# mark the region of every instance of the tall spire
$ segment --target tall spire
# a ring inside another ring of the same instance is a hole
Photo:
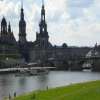
[[[10,21],[8,27],[8,32],[11,33],[11,28]]]
[[[51,46],[52,46],[49,42],[49,37],[47,29],[47,25],[45,17],[45,9],[44,0],[41,0],[42,5],[41,12],[41,19],[39,25],[39,27],[40,31],[39,29],[40,32],[36,34],[36,40],[38,44],[37,45],[38,47],[43,48],[47,48]]]
[[[26,41],[26,23],[24,17],[24,13],[23,4],[23,0],[21,0],[21,11],[20,15],[19,28],[19,39],[20,43],[25,43]]]
[[[44,0],[42,0],[42,4],[41,13],[41,20],[39,25],[40,27],[40,33],[45,34],[48,36],[47,27],[47,25],[45,19],[45,13]]]
[[[42,0],[42,4],[41,15],[41,20],[45,21],[45,11],[44,0]]]
[[[21,20],[24,20],[24,13],[23,4],[23,0],[21,0],[21,13],[20,17],[21,15]]]
[[[1,23],[1,33],[4,32],[2,33],[7,33],[7,23],[5,17],[3,16]]]

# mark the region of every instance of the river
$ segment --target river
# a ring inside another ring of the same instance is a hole
[[[50,89],[51,88],[62,86],[69,85],[69,84],[82,82],[96,80],[100,80],[100,73],[94,72],[76,72],[60,71],[51,71],[48,75],[34,76],[27,76],[19,77],[15,77],[15,75],[13,74],[0,75],[0,100],[1,100],[5,97],[9,95],[9,92],[12,96],[15,91],[17,94],[18,95],[25,93],[30,92],[34,90],[46,89],[47,85]]]

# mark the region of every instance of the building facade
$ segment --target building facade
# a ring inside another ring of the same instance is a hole
[[[24,16],[24,11],[23,6],[22,4],[20,12],[19,29],[19,39],[17,42],[12,31],[10,23],[10,21],[8,25],[7,24],[5,17],[2,18],[1,24],[0,41],[0,51],[1,59],[3,58],[1,57],[8,58],[17,58],[24,59],[26,63],[27,62],[35,62],[44,66],[57,66],[58,69],[68,69],[70,68],[75,69],[80,69],[80,66],[78,65],[77,64],[79,64],[81,65],[82,60],[81,62],[74,60],[82,57],[86,57],[84,56],[89,52],[91,48],[89,47],[75,47],[67,46],[67,44],[65,43],[62,44],[62,46],[54,46],[50,43],[49,39],[49,35],[47,27],[46,16],[46,12],[44,3],[43,2],[41,9],[41,16],[39,26],[39,32],[36,32],[36,40],[33,42],[28,42],[26,36],[27,36],[26,27],[26,22]],[[98,48],[100,48],[100,46],[96,47]],[[74,67],[71,66],[74,65]],[[75,65],[76,63],[76,66]]]
[[[63,45],[59,47],[60,46],[53,46],[49,41],[49,34],[47,30],[47,26],[46,19],[45,7],[43,3],[41,9],[41,19],[39,25],[39,32],[36,32],[36,41],[33,42],[33,47],[30,51],[30,61],[32,62],[41,63],[45,66],[48,65],[46,66],[50,65],[48,66],[54,66],[52,65],[59,67],[58,69],[68,69],[67,67],[69,66],[65,67],[67,64],[68,66],[68,64],[71,58],[72,60],[73,56],[74,58],[81,57],[85,56],[85,55],[89,50],[91,48],[83,47],[70,47],[66,45],[68,44],[64,43],[63,44]]]

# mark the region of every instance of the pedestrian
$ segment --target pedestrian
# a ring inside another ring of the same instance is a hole
[[[11,100],[11,96],[9,92],[9,100]]]
[[[46,89],[48,90],[48,85]]]
[[[14,99],[16,96],[16,92],[14,92]]]

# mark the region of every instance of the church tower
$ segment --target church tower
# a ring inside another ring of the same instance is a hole
[[[36,40],[38,44],[39,47],[43,48],[47,48],[51,46],[51,44],[49,42],[49,36],[47,30],[47,25],[45,17],[45,10],[44,1],[42,0],[42,4],[41,13],[41,19],[39,25],[39,33],[36,34]]]
[[[8,39],[10,44],[16,45],[16,40],[12,31],[11,28],[10,22],[9,21],[8,28]]]
[[[21,8],[20,18],[19,25],[19,39],[18,43],[19,47],[19,51],[21,54],[22,58],[24,58],[26,62],[28,62],[29,56],[29,50],[28,43],[26,37],[26,22],[24,18],[24,11],[23,7],[23,3],[22,1]]]
[[[11,33],[11,26],[9,21],[8,29],[8,33]]]
[[[7,23],[5,17],[3,17],[1,24],[1,37],[3,34],[7,34]]]
[[[26,37],[26,23],[24,19],[24,14],[23,3],[22,3],[20,16],[19,27],[19,43],[21,44],[25,44],[27,42]]]
[[[45,11],[44,2],[42,3],[41,16],[41,20],[39,25],[40,29],[40,34],[44,37],[49,38],[48,35],[47,29],[47,25],[45,19]]]

